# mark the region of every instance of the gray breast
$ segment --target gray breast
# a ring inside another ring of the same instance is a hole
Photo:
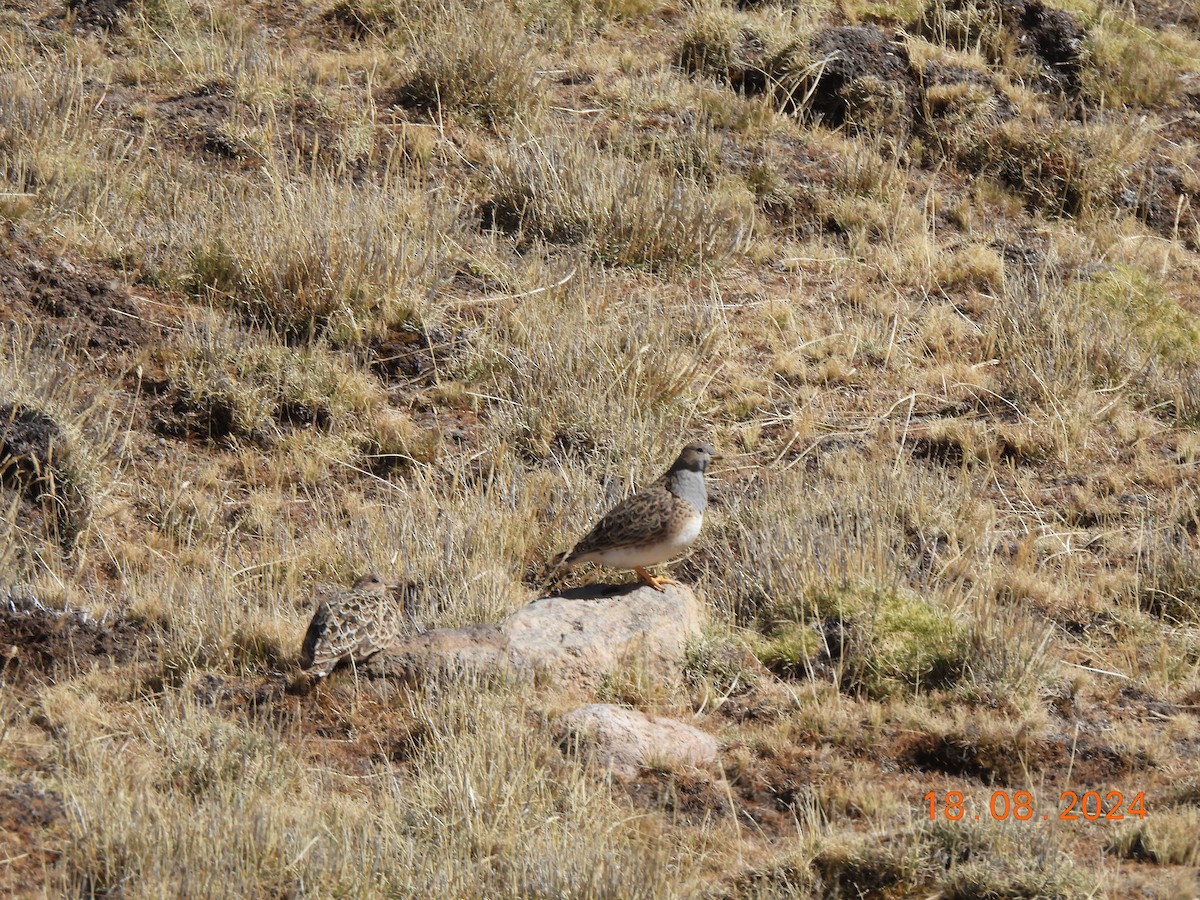
[[[703,473],[695,470],[682,469],[671,474],[671,482],[669,486],[671,493],[693,505],[702,512],[706,509],[707,501],[706,490]]]

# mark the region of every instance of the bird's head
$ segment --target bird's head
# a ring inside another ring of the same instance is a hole
[[[368,572],[357,579],[353,585],[353,589],[374,592],[380,592],[390,587],[376,572]]]
[[[690,443],[684,447],[672,468],[673,471],[685,470],[696,471],[703,473],[707,468],[711,461],[723,458],[716,451],[712,445],[706,442],[697,441]]]

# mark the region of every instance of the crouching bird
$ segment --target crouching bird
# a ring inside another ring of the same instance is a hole
[[[409,627],[415,630],[414,611],[417,589],[413,583],[395,584],[386,583],[376,573],[372,572],[358,578],[351,589],[326,598],[318,604],[303,640],[299,665],[317,679],[325,677],[344,661],[360,664],[390,645]]]

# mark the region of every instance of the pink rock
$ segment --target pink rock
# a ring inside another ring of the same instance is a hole
[[[642,767],[650,765],[682,765],[715,770],[719,760],[719,744],[713,736],[677,720],[649,716],[639,711],[608,704],[592,704],[578,708],[564,716],[563,722],[572,738],[583,752],[590,753],[595,761],[619,776],[634,777]]]

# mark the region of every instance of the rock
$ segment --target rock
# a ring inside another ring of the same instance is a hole
[[[684,765],[700,768],[715,769],[719,761],[719,744],[714,737],[694,727],[672,719],[651,717],[639,711],[608,704],[591,704],[574,710],[563,718],[569,741],[592,754],[593,760],[621,777],[635,777],[643,766]]]
[[[454,629],[437,629],[422,634],[406,636],[358,666],[358,673],[373,678],[388,678],[408,684],[416,684],[438,675],[451,674],[471,674],[487,677],[497,677],[511,670],[516,674],[522,674],[522,666],[510,658],[507,639],[495,626],[478,624]]]
[[[476,625],[458,629],[437,629],[421,635],[404,636],[357,668],[366,677],[389,678],[412,684],[450,672],[468,672],[486,677],[548,678],[557,686],[587,693],[612,671],[636,664],[646,673],[666,683],[680,682],[687,641],[700,635],[705,610],[689,587],[670,586],[663,592],[635,584],[616,586],[593,586],[534,601],[505,618],[498,626]]]
[[[689,587],[670,584],[661,592],[644,585],[630,584],[615,589],[611,586],[588,587],[570,591],[563,595],[538,599],[510,615],[500,625],[500,630],[508,637],[510,652],[524,664],[551,676],[557,684],[571,684],[584,690],[592,688],[609,672],[637,663],[648,674],[664,682],[679,682],[688,639],[700,636],[705,611]]]

